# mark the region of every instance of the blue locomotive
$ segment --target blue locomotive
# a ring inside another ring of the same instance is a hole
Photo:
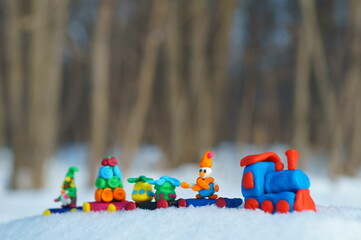
[[[300,211],[309,210],[316,211],[315,205],[310,195],[309,186],[310,188],[310,182],[308,177],[302,170],[296,169],[298,158],[298,151],[291,149],[285,152],[288,159],[288,170],[284,170],[284,166],[281,160],[277,154],[270,152],[254,155],[250,155],[243,158],[240,163],[241,167],[245,167],[242,182],[242,193],[245,198],[245,203],[244,207],[247,209],[257,209],[259,208],[266,212],[273,213],[277,212],[284,213],[295,211]]]

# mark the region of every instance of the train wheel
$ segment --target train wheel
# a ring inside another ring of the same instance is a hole
[[[91,211],[91,207],[90,203],[86,202],[84,202],[83,205],[83,210],[84,212],[88,212]]]
[[[280,213],[288,213],[290,210],[290,206],[288,202],[284,200],[280,200],[279,202],[278,200],[276,207],[276,211]]]
[[[116,206],[113,204],[109,204],[107,210],[109,212],[113,212],[117,210]]]
[[[43,214],[43,216],[46,216],[51,215],[51,211],[49,210],[45,210]]]
[[[179,199],[178,202],[178,207],[187,207],[187,203],[185,199]]]
[[[274,207],[273,203],[269,200],[265,200],[262,204],[261,208],[264,212],[273,213],[274,211]]]
[[[245,207],[247,209],[249,209],[254,210],[259,208],[259,203],[256,199],[252,198],[248,199],[245,202],[244,208]]]
[[[133,202],[128,202],[125,206],[125,210],[135,210],[136,208],[136,204]]]
[[[165,199],[159,199],[157,202],[157,208],[168,208],[169,206],[168,201]]]
[[[225,199],[224,198],[220,198],[216,200],[216,203],[217,207],[222,208],[226,207],[227,204]]]

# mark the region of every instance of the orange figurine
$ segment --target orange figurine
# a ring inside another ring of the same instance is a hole
[[[212,176],[211,178],[212,170],[212,162],[213,152],[209,151],[204,154],[202,160],[201,158],[200,165],[199,176],[197,179],[195,184],[191,184],[184,182],[181,183],[181,187],[184,188],[190,188],[194,191],[197,191],[198,193],[195,198],[202,199],[207,197],[210,199],[215,199],[219,196],[214,193],[219,191],[219,186],[214,182],[214,178]]]

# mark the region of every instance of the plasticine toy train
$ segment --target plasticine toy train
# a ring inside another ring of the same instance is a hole
[[[276,154],[271,152],[255,155],[249,155],[241,160],[240,165],[245,168],[244,170],[242,182],[242,192],[245,199],[245,203],[244,207],[247,209],[255,209],[259,208],[266,212],[272,213],[276,212],[283,213],[295,211],[300,211],[309,210],[316,211],[316,208],[309,191],[310,183],[309,179],[305,173],[301,170],[297,170],[296,167],[298,159],[298,152],[295,150],[287,150],[286,154],[288,158],[288,170],[283,170],[284,166],[280,159]]]
[[[200,162],[199,176],[194,183],[181,182],[177,179],[168,176],[164,176],[157,180],[143,176],[128,179],[128,183],[134,183],[134,187],[131,195],[133,201],[126,200],[126,194],[123,188],[122,175],[116,159],[111,156],[103,159],[96,182],[95,201],[91,202],[85,202],[82,207],[75,207],[74,200],[74,196],[76,202],[76,189],[74,184],[73,171],[70,179],[67,173],[66,180],[72,180],[73,191],[71,200],[64,199],[71,204],[67,205],[62,205],[62,208],[49,209],[44,212],[44,216],[53,213],[60,213],[79,210],[86,212],[93,211],[102,211],[106,210],[110,212],[121,210],[133,210],[137,208],[153,210],[158,208],[199,206],[216,205],[217,207],[236,208],[241,207],[243,200],[240,198],[226,198],[218,197],[219,187],[212,176],[212,161],[213,153],[209,150],[203,156]],[[296,169],[298,154],[296,150],[288,150],[286,154],[288,158],[288,170],[283,170],[283,165],[279,157],[274,153],[266,153],[255,155],[249,155],[241,160],[241,166],[245,167],[242,182],[242,192],[245,199],[244,209],[260,209],[266,212],[273,213],[279,212],[280,213],[309,210],[316,211],[315,205],[309,193],[310,182],[306,174],[301,170]],[[189,188],[197,192],[196,198],[188,199],[177,198],[176,187]],[[62,193],[65,191],[64,186],[67,187],[64,181]],[[154,185],[155,191],[152,190]]]

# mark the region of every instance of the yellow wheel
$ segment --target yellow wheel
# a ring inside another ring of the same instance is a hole
[[[69,211],[71,212],[75,212],[78,211],[77,208],[73,208]]]
[[[84,202],[83,205],[83,210],[84,212],[88,212],[92,210],[91,209],[90,203],[86,202]]]
[[[43,216],[46,216],[51,215],[51,211],[49,210],[45,210],[43,214]]]
[[[107,209],[109,213],[110,212],[113,212],[117,210],[116,206],[113,204],[109,204]]]

